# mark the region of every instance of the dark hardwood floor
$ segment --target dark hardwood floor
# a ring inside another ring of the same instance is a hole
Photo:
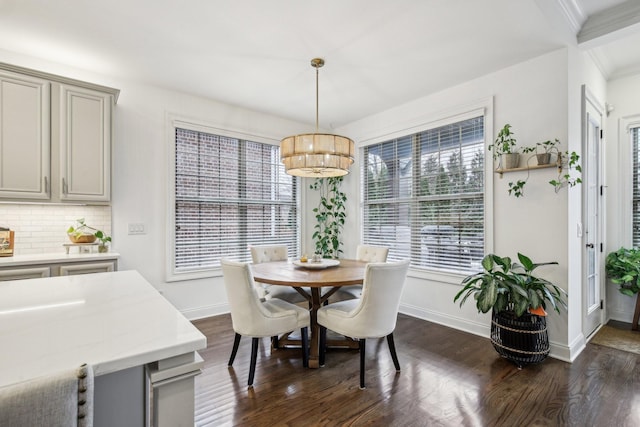
[[[204,372],[196,378],[196,425],[201,426],[449,426],[640,426],[640,355],[591,344],[572,364],[549,358],[537,365],[530,365],[521,370],[497,354],[487,339],[400,314],[394,335],[402,371],[396,374],[385,340],[367,340],[366,390],[358,389],[359,362],[356,350],[329,349],[325,367],[318,369],[303,369],[299,349],[280,349],[271,351],[269,339],[263,339],[259,350],[254,388],[247,388],[251,339],[243,338],[233,368],[226,367],[234,337],[229,314],[192,322],[207,336],[208,348],[199,352],[205,360]]]

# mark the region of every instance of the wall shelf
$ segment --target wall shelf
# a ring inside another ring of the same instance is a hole
[[[499,168],[495,170],[495,173],[499,173],[501,178],[504,172],[505,173],[520,171],[527,171],[536,169],[553,168],[557,168],[561,171],[562,170],[561,166],[559,166],[555,163],[549,163],[551,164],[541,165],[535,165],[515,168],[507,169],[503,169]]]

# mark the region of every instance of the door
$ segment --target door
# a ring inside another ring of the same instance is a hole
[[[603,322],[604,291],[600,273],[602,262],[602,252],[604,245],[603,233],[602,200],[602,185],[601,181],[602,173],[601,153],[602,131],[602,110],[597,102],[583,85],[582,103],[583,107],[583,143],[582,172],[584,205],[583,217],[584,228],[583,299],[584,303],[583,314],[583,333],[585,337],[590,336]]]

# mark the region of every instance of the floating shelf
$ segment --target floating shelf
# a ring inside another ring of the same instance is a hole
[[[536,165],[507,169],[500,169],[500,168],[495,170],[495,173],[499,173],[502,178],[503,173],[506,173],[520,171],[525,171],[537,169],[552,168],[557,168],[561,170],[561,166],[559,166],[555,163],[549,163],[551,164],[541,165]]]

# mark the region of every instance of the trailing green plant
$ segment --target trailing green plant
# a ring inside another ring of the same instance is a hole
[[[632,296],[636,294],[640,291],[640,249],[636,248],[621,248],[616,251],[608,254],[605,261],[605,269],[608,276],[614,284],[617,284],[621,293],[628,296]]]
[[[488,146],[488,150],[493,152],[493,158],[497,159],[503,154],[513,154],[517,153],[516,144],[516,140],[513,135],[515,134],[511,130],[511,124],[505,124],[501,130],[500,130],[494,143]]]
[[[554,187],[556,193],[565,186],[572,187],[583,182],[580,177],[582,169],[579,163],[580,156],[574,151],[573,150],[570,154],[566,151],[564,157],[558,152],[558,172],[559,170],[558,178],[548,182]]]
[[[512,195],[517,198],[522,197],[524,194],[524,187],[526,183],[527,182],[523,180],[519,180],[514,183],[512,182],[508,182],[509,188],[508,192],[510,196],[511,195]]]
[[[311,189],[316,190],[320,192],[319,206],[313,209],[315,215],[316,221],[314,228],[313,238],[315,243],[315,253],[321,255],[326,258],[332,258],[337,259],[342,252],[341,248],[342,244],[340,235],[346,219],[346,194],[339,189],[344,177],[330,177],[328,178],[317,178],[310,186]]]
[[[475,298],[477,308],[479,312],[485,313],[493,309],[497,313],[504,311],[513,311],[518,318],[525,313],[544,308],[549,304],[555,311],[560,312],[559,307],[567,307],[564,297],[567,295],[565,291],[547,280],[533,275],[534,270],[541,266],[548,265],[557,265],[557,262],[534,263],[530,258],[518,252],[518,259],[520,263],[513,263],[509,257],[501,257],[494,254],[487,254],[482,261],[483,271],[466,277],[462,281],[463,288],[454,296],[454,302],[460,301],[461,307],[470,296]]]

